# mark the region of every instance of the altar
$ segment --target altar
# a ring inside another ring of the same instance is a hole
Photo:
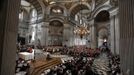
[[[19,54],[19,58],[21,58],[25,60],[35,59],[34,58],[34,48],[32,53],[26,52],[20,52]]]

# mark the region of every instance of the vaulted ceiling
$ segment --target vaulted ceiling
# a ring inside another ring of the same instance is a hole
[[[38,16],[39,15],[43,13],[42,10],[42,8],[40,4],[37,0],[25,0],[30,3],[31,3],[31,6],[32,4],[37,11]]]
[[[31,6],[32,4],[37,11],[37,14],[40,15],[41,14],[45,14],[43,13],[45,9],[51,5],[54,5],[52,4],[56,5],[60,5],[64,6],[67,10],[68,11],[70,12],[70,16],[72,16],[76,14],[81,10],[86,10],[93,11],[93,6],[95,8],[100,5],[106,2],[107,1],[111,1],[109,2],[114,3],[114,2],[118,3],[115,1],[119,1],[117,0],[25,0],[30,3],[31,3]],[[83,4],[80,4],[81,3]]]

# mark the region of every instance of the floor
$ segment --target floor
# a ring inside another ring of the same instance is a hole
[[[109,75],[108,72],[109,70],[110,72],[110,68],[108,67],[109,65],[109,59],[108,59],[106,54],[104,53],[100,55],[99,58],[98,58],[94,60],[92,68],[94,72],[95,72],[100,75]]]

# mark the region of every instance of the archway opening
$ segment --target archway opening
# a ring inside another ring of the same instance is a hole
[[[49,33],[48,33],[50,38],[49,41],[49,45],[52,46],[62,46],[63,38],[63,23],[58,20],[54,20],[50,22],[49,25]]]
[[[109,23],[110,19],[109,16],[110,16],[109,12],[106,10],[102,10],[104,11],[99,12],[95,18],[95,22],[96,34],[97,37],[96,38],[97,42],[96,40],[97,44],[97,48],[98,47],[102,46],[104,42],[108,42],[106,43],[110,44],[110,38],[109,34],[110,28],[109,30],[110,24],[109,25],[110,21]]]
[[[105,10],[104,10],[100,12],[99,12],[95,18],[95,22],[105,22],[110,20],[109,16],[110,16],[109,12]]]

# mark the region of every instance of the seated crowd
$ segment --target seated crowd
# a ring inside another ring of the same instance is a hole
[[[16,68],[15,69],[16,75],[18,74],[18,75],[22,74],[20,75],[28,75],[30,66],[28,61],[24,60],[20,58],[16,61]]]
[[[51,53],[51,54],[62,51],[63,50],[62,47],[45,47],[47,48],[43,48],[43,51]]]
[[[98,48],[95,50],[94,50],[90,48],[81,49],[77,48],[63,48],[63,50],[59,53],[68,55],[72,56],[76,56],[80,55],[86,57],[95,57],[99,56],[100,52],[101,52]]]
[[[110,56],[109,54],[109,60],[110,58],[109,63],[110,61],[109,65],[110,63],[109,67],[111,68],[112,75],[120,75],[121,74],[120,65],[120,60],[119,55],[114,56]]]
[[[96,50],[85,48],[88,50],[79,51],[79,50],[75,48],[76,49],[63,48],[63,50],[59,52],[61,52],[61,54],[65,54],[68,55],[73,56],[73,60],[70,60],[66,61],[62,64],[56,66],[50,69],[46,70],[41,74],[44,75],[100,75],[96,73],[92,70],[92,65],[95,58],[100,57],[98,56],[102,53],[107,53],[107,57],[109,58],[109,68],[111,69],[109,73],[107,74],[114,75],[120,75],[120,62],[119,55],[112,55],[112,54],[108,48],[97,48]]]
[[[93,59],[91,58],[87,58],[80,55],[77,57],[75,57],[71,60],[65,61],[65,62],[50,69],[46,70],[41,74],[44,75],[98,75],[96,74],[91,70],[91,66],[93,62]]]
[[[43,51],[52,53],[59,52],[62,56],[62,54],[72,56],[73,58],[73,59],[63,62],[63,63],[52,68],[44,71],[42,74],[43,75],[99,75],[94,72],[93,72],[92,68],[92,64],[93,64],[95,58],[98,58],[101,53],[107,53],[109,60],[109,68],[112,70],[108,73],[110,73],[110,75],[119,75],[120,73],[120,60],[119,55],[113,55],[107,47],[102,47],[95,49],[97,50],[92,50],[94,49],[83,47],[85,48],[70,47],[72,48],[66,47],[59,48],[53,47],[54,48],[48,47],[50,48],[43,48],[42,47]],[[22,60],[24,59],[19,58],[16,62],[16,73],[21,71],[25,71],[27,75],[30,67],[28,61]],[[23,45],[23,46],[18,47],[18,51],[21,52],[32,52],[33,46],[27,46]]]

